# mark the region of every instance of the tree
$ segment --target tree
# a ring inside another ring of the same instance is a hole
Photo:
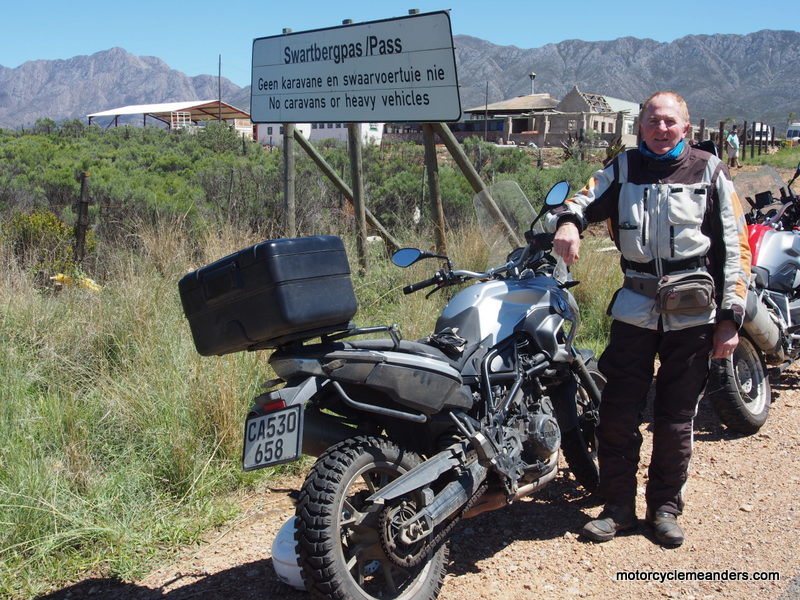
[[[49,134],[53,132],[56,128],[56,123],[52,119],[46,118],[40,118],[35,121],[34,128],[34,133],[45,134]]]

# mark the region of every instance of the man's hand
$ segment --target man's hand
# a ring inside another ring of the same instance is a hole
[[[727,358],[731,356],[737,345],[739,340],[736,326],[734,322],[729,320],[725,320],[715,325],[713,337],[713,348],[711,358]]]
[[[566,221],[559,226],[553,238],[553,248],[556,254],[562,257],[567,265],[571,265],[579,258],[580,242],[580,235],[577,227],[573,222]]]

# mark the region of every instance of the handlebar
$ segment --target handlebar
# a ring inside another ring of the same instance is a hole
[[[403,293],[407,295],[432,286],[443,287],[464,282],[470,279],[491,279],[500,274],[524,268],[531,258],[535,255],[552,250],[553,233],[542,233],[534,234],[529,231],[526,235],[527,244],[516,252],[512,254],[513,258],[504,264],[487,270],[483,272],[479,272],[464,270],[453,270],[441,269],[431,278],[408,285],[403,288]]]
[[[437,274],[430,278],[404,287],[402,292],[407,295],[430,286],[435,285],[439,283],[444,280],[439,271]]]

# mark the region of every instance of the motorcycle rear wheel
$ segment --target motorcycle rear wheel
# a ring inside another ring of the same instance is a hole
[[[296,509],[298,554],[305,584],[313,597],[340,600],[350,599],[369,600],[434,600],[439,594],[444,578],[448,552],[447,543],[443,544],[416,567],[402,569],[389,559],[382,545],[379,529],[381,511],[366,512],[366,498],[421,462],[419,455],[404,450],[389,440],[371,436],[359,436],[337,443],[321,455],[305,480]]]
[[[709,381],[709,398],[715,411],[723,424],[734,431],[745,434],[752,434],[758,431],[767,420],[771,401],[771,389],[764,357],[749,338],[740,335],[739,343],[732,356],[726,359],[712,359]]]

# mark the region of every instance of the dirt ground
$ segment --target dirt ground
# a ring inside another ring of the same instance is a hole
[[[453,532],[448,572],[440,598],[444,600],[547,598],[556,600],[581,598],[630,600],[644,598],[670,598],[688,600],[800,599],[800,553],[796,548],[800,524],[800,369],[789,370],[774,387],[770,417],[760,432],[750,437],[727,432],[704,401],[695,422],[695,448],[682,519],[688,539],[679,549],[662,549],[642,521],[637,532],[600,545],[584,541],[577,535],[584,523],[597,515],[600,509],[579,493],[571,476],[564,469],[556,480],[539,493],[503,509],[462,521]],[[110,598],[125,600],[185,599],[228,600],[302,600],[309,596],[280,583],[272,567],[271,546],[279,527],[294,513],[290,493],[303,483],[300,477],[278,481],[264,493],[244,499],[242,516],[225,529],[211,533],[203,544],[183,550],[173,564],[168,564],[131,584],[93,578],[51,594],[47,599]],[[645,439],[639,485],[645,482],[650,440],[647,417],[642,427]],[[669,576],[673,581],[618,581],[619,571],[638,577]],[[754,580],[763,573],[778,573],[779,581]],[[640,520],[644,513],[644,495],[640,487],[638,505]],[[717,577],[717,581],[698,581],[700,575]]]

